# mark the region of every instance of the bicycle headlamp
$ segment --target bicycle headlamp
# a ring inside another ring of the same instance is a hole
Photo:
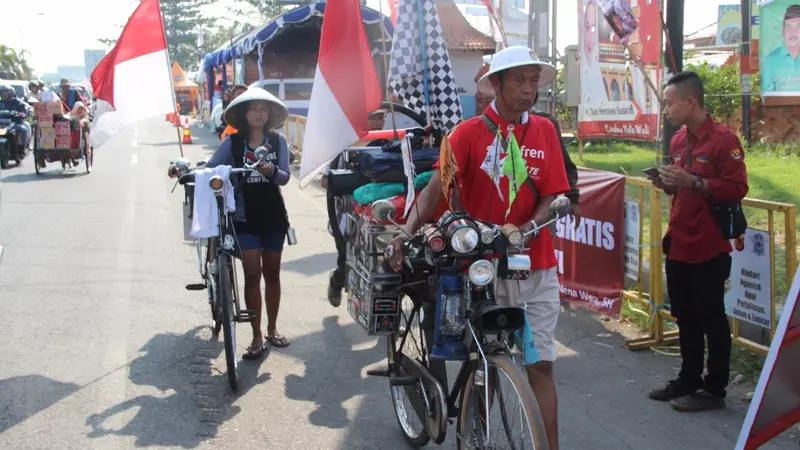
[[[219,176],[213,176],[210,180],[209,185],[210,187],[215,193],[219,193],[222,189],[224,184],[223,179]]]

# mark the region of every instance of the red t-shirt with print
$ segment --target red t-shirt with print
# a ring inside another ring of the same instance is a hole
[[[520,226],[532,219],[536,204],[536,198],[528,183],[524,183],[518,193],[507,218],[509,183],[507,176],[501,176],[499,185],[502,197],[498,194],[498,188],[487,172],[481,167],[494,143],[496,137],[478,115],[462,123],[450,134],[449,139],[459,170],[458,181],[462,204],[466,212],[475,218],[500,225],[510,223]],[[558,136],[554,126],[547,118],[525,114],[521,124],[514,125],[513,131],[527,165],[529,173],[541,198],[565,193],[570,190]],[[551,269],[557,265],[553,243],[549,228],[545,228],[530,244],[531,270]],[[496,125],[506,139],[510,123],[502,119],[491,104],[484,112]],[[503,148],[498,157],[506,156]]]

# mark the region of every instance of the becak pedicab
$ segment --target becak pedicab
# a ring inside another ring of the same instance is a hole
[[[51,115],[36,116],[38,125],[34,143],[34,154],[35,168],[37,175],[51,163],[60,162],[63,169],[76,168],[83,162],[87,173],[91,173],[93,165],[93,149],[90,143],[90,126],[88,109],[83,102],[79,101],[73,105],[73,110],[66,114],[57,112]],[[46,123],[52,119],[52,124]]]

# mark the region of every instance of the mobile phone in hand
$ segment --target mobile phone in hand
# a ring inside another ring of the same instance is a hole
[[[652,168],[647,168],[643,169],[643,173],[645,173],[648,177],[658,179],[660,176],[659,169],[655,168],[650,167]]]

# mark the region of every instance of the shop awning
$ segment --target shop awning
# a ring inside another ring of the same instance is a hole
[[[295,9],[273,19],[264,26],[239,36],[235,39],[232,45],[228,45],[205,56],[203,66],[206,73],[211,72],[213,68],[229,63],[234,59],[247,55],[257,50],[259,46],[264,47],[285,29],[293,26],[302,24],[314,18],[323,19],[327,2],[315,2]],[[368,37],[380,38],[381,34],[380,20],[383,19],[383,26],[387,35],[387,50],[391,45],[391,38],[393,31],[393,26],[389,18],[370,8],[362,6],[361,13]]]

